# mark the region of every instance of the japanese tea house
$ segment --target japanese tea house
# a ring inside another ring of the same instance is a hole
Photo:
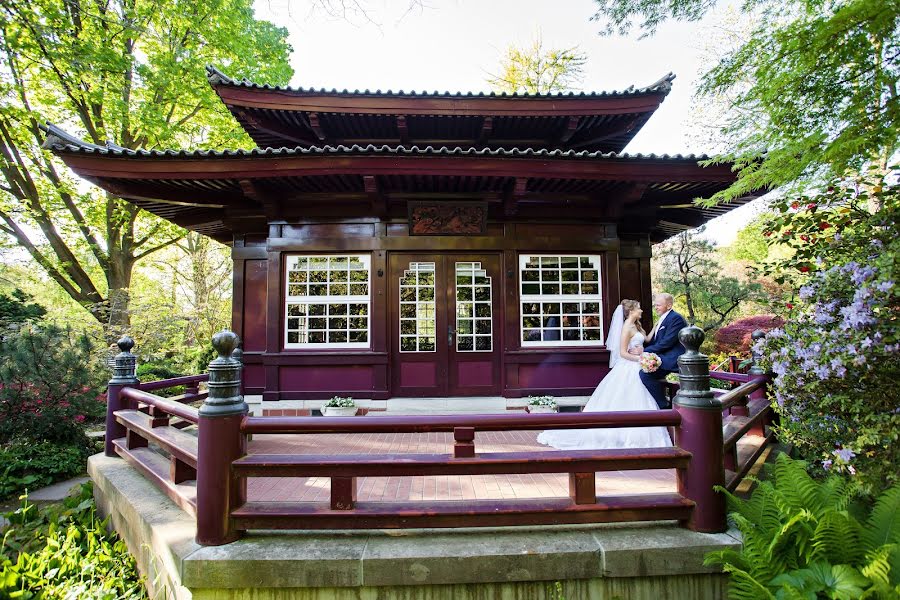
[[[48,127],[47,145],[78,175],[162,218],[232,246],[234,265],[233,329],[243,340],[245,394],[262,394],[264,400],[321,399],[336,395],[375,399],[394,397],[588,395],[604,374],[608,360],[604,329],[621,298],[633,298],[650,307],[650,245],[725,213],[748,199],[709,209],[691,203],[726,187],[736,178],[728,165],[700,167],[697,156],[634,155],[621,152],[664,100],[674,78],[672,74],[647,87],[610,92],[529,95],[346,91],[281,88],[235,80],[209,67],[209,83],[258,148],[233,151],[138,151],[86,143],[55,127]]]

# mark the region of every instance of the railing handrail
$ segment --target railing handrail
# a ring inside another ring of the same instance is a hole
[[[767,378],[758,376],[734,389],[726,392],[717,398],[722,404],[723,410],[730,408],[748,397],[752,393],[764,386],[767,382]]]
[[[710,371],[709,375],[711,379],[722,381],[741,383],[745,383],[751,380],[753,376],[748,374],[719,371]]]
[[[363,420],[343,417],[244,417],[241,426],[241,432],[247,434],[334,433],[408,433],[451,432],[457,428],[473,428],[478,431],[609,428],[622,427],[677,426],[681,424],[681,415],[675,410],[668,409],[656,411],[624,411],[585,413],[508,414],[385,416],[367,416]]]
[[[174,378],[148,382],[143,382],[137,385],[136,388],[143,391],[152,391],[185,385],[194,384],[208,381],[209,377],[207,373],[196,375],[182,376]]]
[[[175,402],[173,402],[165,398],[134,388],[127,387],[122,389],[120,393],[122,397],[152,406],[163,412],[195,424],[198,424],[198,409]]]

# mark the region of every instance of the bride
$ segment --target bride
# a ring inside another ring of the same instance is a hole
[[[584,412],[630,411],[659,410],[657,404],[640,379],[639,352],[631,354],[627,351],[643,346],[646,337],[639,322],[642,312],[638,301],[625,299],[617,308],[613,315],[606,344],[610,352],[610,371],[597,387],[588,403],[584,406]],[[550,430],[542,432],[537,439],[539,443],[562,449],[591,449],[667,447],[672,445],[667,429],[662,427],[620,428],[567,430]]]

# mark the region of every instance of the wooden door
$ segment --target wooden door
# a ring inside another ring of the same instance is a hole
[[[390,285],[392,395],[396,397],[424,397],[496,395],[500,393],[500,324],[499,255],[486,255],[391,254],[389,261]]]

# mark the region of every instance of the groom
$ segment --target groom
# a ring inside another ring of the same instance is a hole
[[[653,307],[660,316],[650,335],[650,341],[642,351],[655,353],[660,357],[662,364],[656,371],[649,373],[642,371],[639,374],[641,380],[661,409],[671,408],[671,404],[666,398],[663,391],[662,382],[667,374],[679,371],[677,360],[685,351],[678,339],[678,332],[688,325],[683,317],[672,309],[674,300],[672,294],[658,293],[653,298]]]

